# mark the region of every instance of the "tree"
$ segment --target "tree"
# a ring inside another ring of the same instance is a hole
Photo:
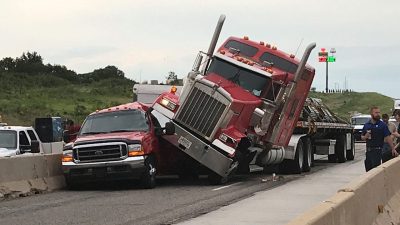
[[[175,85],[179,84],[178,78],[175,72],[171,71],[169,73],[168,71],[168,76],[166,77],[167,81],[167,83],[171,85]]]
[[[15,61],[14,59],[10,57],[7,57],[0,60],[0,71],[14,71],[15,69]]]
[[[18,72],[22,72],[30,74],[45,72],[46,71],[46,67],[43,63],[43,58],[36,52],[30,53],[32,52],[26,52],[28,53],[23,53],[21,57],[17,57],[15,60],[15,71]]]

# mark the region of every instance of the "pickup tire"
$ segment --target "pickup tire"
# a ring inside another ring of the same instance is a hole
[[[354,160],[355,156],[355,139],[353,133],[351,136],[351,149],[349,150],[347,150],[346,156],[347,160]]]
[[[141,183],[144,189],[151,189],[155,187],[156,185],[156,172],[155,161],[152,156],[148,156],[145,161],[145,170],[141,178]]]
[[[345,134],[341,134],[336,140],[335,150],[335,154],[339,163],[343,163],[346,162],[347,159],[346,158],[347,149],[346,148],[346,136]]]
[[[69,190],[77,190],[78,188],[78,184],[77,186],[76,182],[71,181],[68,177],[65,177],[66,188]]]

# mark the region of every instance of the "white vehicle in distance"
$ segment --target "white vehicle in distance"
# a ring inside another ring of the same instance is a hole
[[[0,127],[0,157],[9,157],[27,153],[39,153],[43,152],[40,139],[35,131],[32,127],[14,126],[9,126],[2,124]]]
[[[361,115],[356,115],[351,118],[351,123],[353,127],[353,132],[355,140],[356,141],[362,141],[361,138],[362,131],[364,124],[368,122],[370,120],[371,116],[372,115],[363,114],[359,114]]]

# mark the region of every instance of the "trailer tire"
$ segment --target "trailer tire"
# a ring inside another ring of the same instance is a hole
[[[346,146],[346,135],[342,134],[336,139],[335,152],[335,154],[339,163],[343,163],[346,162],[346,155],[347,151]]]
[[[155,160],[153,159],[154,158],[150,156],[146,158],[145,163],[145,170],[143,174],[142,173],[141,181],[142,187],[146,189],[151,189],[155,187],[156,185],[156,173]]]
[[[313,151],[311,142],[310,138],[306,137],[307,138],[302,138],[303,142],[303,146],[304,156],[303,164],[302,168],[303,172],[309,172],[311,169],[313,159],[312,154],[313,156]]]
[[[346,156],[347,160],[354,160],[355,156],[355,140],[354,135],[351,135],[351,149],[349,150],[347,150]]]

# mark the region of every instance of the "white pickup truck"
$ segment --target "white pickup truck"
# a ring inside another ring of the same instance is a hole
[[[9,157],[27,153],[43,153],[42,144],[36,132],[32,127],[14,126],[9,126],[2,124],[0,127],[0,157]]]

